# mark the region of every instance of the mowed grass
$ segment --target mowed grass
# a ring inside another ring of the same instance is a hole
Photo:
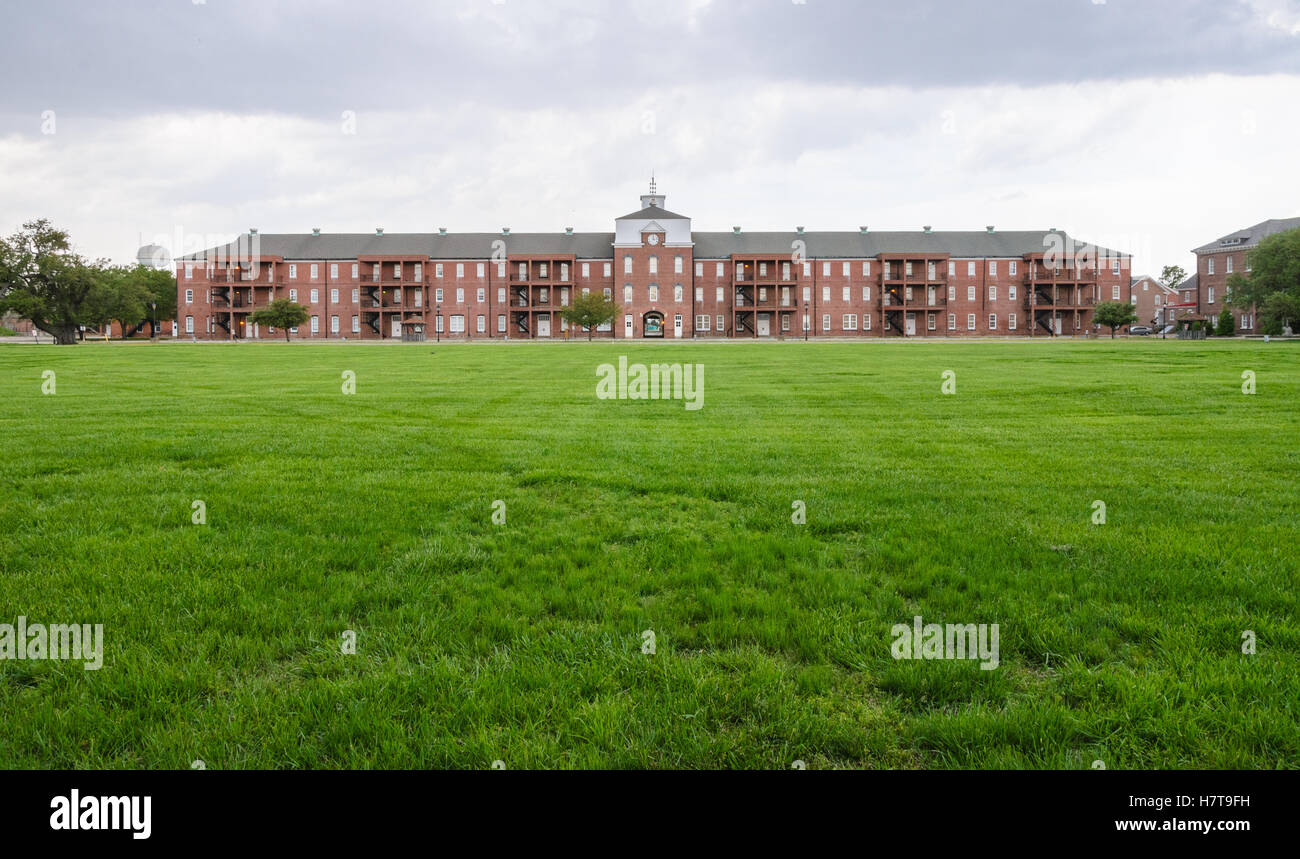
[[[7,767],[207,768],[566,768],[831,768],[1072,768],[1295,767],[1300,764],[1300,628],[1296,608],[1300,507],[1300,343],[1094,342],[437,345],[129,344],[0,348],[0,622],[103,623],[106,664],[96,672],[68,662],[0,661],[0,765]],[[688,412],[680,401],[614,402],[596,399],[596,366],[625,354],[630,361],[704,364],[704,409]],[[928,623],[999,623],[1001,665],[892,659],[890,627],[918,615]],[[956,372],[957,394],[940,395],[942,371]],[[56,371],[57,394],[41,395],[42,371]],[[206,502],[207,525],[191,524],[192,501]],[[1242,371],[1257,373],[1257,394],[1242,395]],[[345,630],[357,632],[357,654],[340,652]],[[1107,524],[1091,524],[1094,500],[1107,504]],[[1258,636],[1257,654],[1242,654],[1243,630]],[[356,395],[341,393],[343,371],[356,372]],[[793,501],[806,503],[807,524],[791,523]],[[506,524],[492,524],[493,501],[505,502]],[[644,631],[654,631],[656,654],[642,653]]]

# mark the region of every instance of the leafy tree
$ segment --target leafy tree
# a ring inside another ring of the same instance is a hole
[[[1269,296],[1280,293],[1300,300],[1300,228],[1265,237],[1246,257],[1250,274],[1237,273],[1230,276],[1227,281],[1228,292],[1227,303],[1239,308],[1263,307]]]
[[[1128,302],[1103,301],[1097,304],[1094,311],[1094,321],[1098,324],[1110,327],[1112,340],[1114,338],[1116,330],[1137,321],[1136,309]]]
[[[266,308],[258,310],[251,314],[250,318],[253,323],[283,329],[286,341],[289,342],[290,329],[304,324],[309,321],[310,317],[309,309],[286,298],[276,298]]]
[[[576,296],[571,307],[564,309],[560,314],[569,324],[579,326],[587,331],[589,341],[593,336],[592,331],[601,325],[612,323],[619,310],[618,306],[610,299],[606,298],[602,293],[591,292]]]
[[[1171,289],[1175,289],[1188,278],[1188,273],[1180,266],[1165,266],[1159,279],[1162,284]]]
[[[132,324],[132,328],[144,321],[150,322],[150,337],[157,337],[159,320],[175,317],[177,306],[177,285],[175,276],[171,271],[155,269],[140,265],[122,270],[122,276],[127,287],[127,293],[138,298],[146,314]],[[124,324],[123,329],[124,337],[127,329]]]
[[[87,309],[87,300],[104,276],[104,263],[89,263],[72,250],[68,234],[56,228],[46,218],[22,224],[21,229],[7,239],[0,239],[0,314],[9,311],[31,321],[36,328],[51,335],[57,344],[69,345],[75,343]]]
[[[1277,292],[1268,296],[1258,308],[1260,323],[1259,327],[1262,333],[1277,336],[1283,335],[1285,326],[1291,325],[1294,331],[1295,323],[1300,320],[1300,298],[1284,292]]]
[[[108,313],[111,320],[118,322],[124,339],[134,332],[135,328],[149,319],[151,310],[150,304],[154,299],[154,294],[139,276],[138,269],[114,268],[106,272],[104,285],[108,293]]]
[[[1225,307],[1219,315],[1218,319],[1217,326],[1213,332],[1215,336],[1230,337],[1234,334],[1235,324],[1231,311]]]

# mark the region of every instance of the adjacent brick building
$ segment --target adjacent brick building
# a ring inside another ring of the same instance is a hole
[[[1134,279],[1130,287],[1130,302],[1136,310],[1137,324],[1149,326],[1157,330],[1173,322],[1173,308],[1180,303],[1177,291],[1166,286],[1151,276],[1141,276]]]
[[[311,323],[291,335],[308,339],[554,338],[571,335],[560,313],[579,293],[597,290],[619,303],[621,314],[598,336],[624,338],[766,338],[784,336],[880,337],[1029,336],[1073,335],[1093,331],[1092,308],[1100,300],[1132,300],[1130,256],[1084,244],[1058,230],[937,232],[928,227],[911,232],[812,232],[693,231],[690,218],[670,211],[652,183],[638,210],[614,220],[614,233],[464,233],[392,234],[249,234],[230,244],[178,260],[178,326],[183,335],[207,339],[275,337],[250,321],[249,313],[285,296],[311,309]]]
[[[1195,290],[1196,308],[1186,314],[1186,318],[1216,322],[1219,315],[1226,306],[1227,280],[1234,273],[1248,274],[1250,270],[1247,254],[1268,236],[1300,227],[1300,218],[1272,219],[1229,234],[1193,250],[1197,257],[1197,273],[1184,284],[1190,291]],[[1254,307],[1247,309],[1229,308],[1233,316],[1237,333],[1252,334],[1256,327],[1256,316]]]

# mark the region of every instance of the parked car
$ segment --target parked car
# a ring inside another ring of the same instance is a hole
[[[1139,325],[1130,327],[1129,332],[1131,335],[1146,336],[1152,334],[1152,330],[1149,326]]]

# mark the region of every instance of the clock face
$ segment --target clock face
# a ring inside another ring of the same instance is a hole
[[[648,238],[649,243],[652,245],[657,245],[659,242],[659,236],[656,234],[651,234]]]

